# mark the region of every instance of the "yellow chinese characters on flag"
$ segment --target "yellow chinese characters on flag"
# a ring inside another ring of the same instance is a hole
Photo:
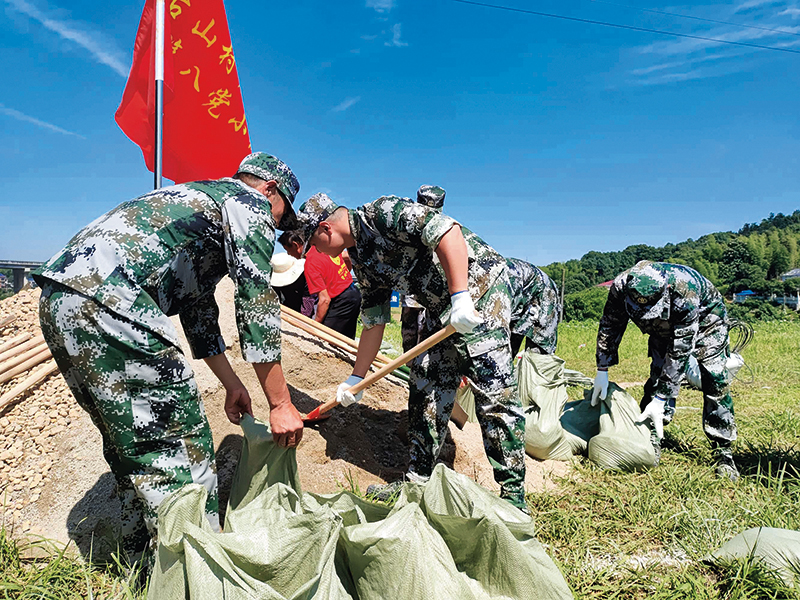
[[[248,129],[230,33],[222,0],[166,0],[163,150],[163,175],[177,183],[201,179],[211,179],[234,175],[241,159],[251,152]],[[154,170],[155,85],[154,81],[155,25],[155,0],[146,1],[135,44],[133,66],[115,119],[121,128],[142,150],[148,169]]]

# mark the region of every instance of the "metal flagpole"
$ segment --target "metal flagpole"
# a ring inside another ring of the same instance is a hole
[[[163,96],[164,70],[165,4],[166,0],[156,0],[155,47],[155,68],[156,98],[154,164],[154,190],[162,187],[162,151],[163,129]]]

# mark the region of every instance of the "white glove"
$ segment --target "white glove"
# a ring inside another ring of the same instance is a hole
[[[348,389],[362,381],[363,377],[352,375],[351,374],[345,382],[340,384],[337,389],[337,400],[342,406],[347,407],[361,400],[363,394],[362,390],[354,395]]]
[[[451,295],[451,301],[452,309],[450,323],[459,334],[466,334],[471,332],[478,326],[483,323],[483,319],[476,311],[470,295],[468,291],[462,291]]]
[[[652,423],[655,429],[656,435],[659,440],[663,439],[663,431],[664,411],[666,400],[657,396],[655,396],[648,404],[638,419],[643,422],[649,419]]]
[[[594,381],[594,385],[591,400],[591,406],[597,406],[600,400],[605,400],[607,396],[609,383],[608,371],[598,370]]]

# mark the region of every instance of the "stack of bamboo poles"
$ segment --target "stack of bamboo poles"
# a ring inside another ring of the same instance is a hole
[[[20,395],[37,385],[58,369],[56,365],[42,335],[28,332],[16,336],[0,344],[0,385],[10,381],[22,375],[27,374],[20,382],[0,397],[0,411]],[[6,318],[0,324],[0,328],[11,323],[16,317],[12,316]]]
[[[354,340],[290,308],[281,305],[281,315],[286,322],[354,356],[357,354],[358,346]],[[379,353],[372,364],[375,369],[379,369],[393,362],[391,358]],[[410,370],[407,366],[402,366],[392,372],[392,375],[408,383]]]

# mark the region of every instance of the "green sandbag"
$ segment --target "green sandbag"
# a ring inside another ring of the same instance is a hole
[[[577,372],[564,369],[565,361],[554,355],[542,355],[531,352],[525,352],[517,365],[520,399],[526,414],[526,452],[533,457],[540,459],[568,460],[584,447],[581,439],[571,432],[567,433],[561,421],[565,406],[568,400],[567,387],[571,385],[592,383],[589,379]],[[596,422],[597,417],[583,411],[574,412],[570,415],[573,420],[581,416],[591,420],[583,429],[592,429],[591,422]]]
[[[654,466],[656,458],[654,449],[650,440],[650,430],[647,425],[638,420],[640,413],[638,402],[623,389],[611,382],[608,389],[608,396],[600,402],[601,410],[599,422],[600,432],[589,440],[588,455],[591,460],[603,468],[611,470],[630,471],[645,470]],[[586,393],[585,402],[591,397],[591,390]]]
[[[779,578],[789,587],[797,586],[800,582],[800,531],[765,527],[755,527],[747,530],[739,534],[727,542],[710,556],[706,560],[713,563],[724,564],[754,559]]]
[[[574,455],[587,455],[589,440],[600,432],[600,418],[601,406],[591,407],[591,401],[587,398],[569,402],[565,405],[560,421],[564,431],[564,438]]]
[[[405,484],[394,508],[367,501],[346,491],[330,495],[300,494],[296,473],[295,452],[274,446],[263,424],[245,422],[245,451],[236,475],[224,533],[213,533],[204,515],[205,487],[191,484],[168,497],[159,508],[160,539],[148,597],[152,600],[239,598],[333,599],[360,598],[474,598],[482,600],[532,597],[561,599],[573,597],[562,575],[535,538],[531,518],[469,479],[439,464],[427,485]]]

